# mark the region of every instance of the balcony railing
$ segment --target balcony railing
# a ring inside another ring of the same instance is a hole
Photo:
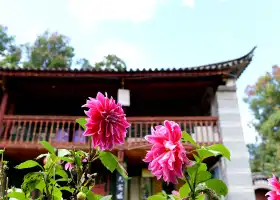
[[[1,125],[0,146],[3,147],[28,148],[36,147],[40,148],[39,141],[46,140],[58,148],[87,148],[88,138],[83,136],[83,129],[74,121],[81,117],[67,116],[29,116],[5,115]],[[186,130],[198,143],[206,145],[217,143],[221,143],[222,141],[218,126],[218,118],[209,116],[209,117],[202,116],[204,117],[128,117],[128,121],[132,124],[128,131],[125,144],[116,148],[126,149],[139,148],[144,148],[147,143],[144,139],[144,136],[150,134],[151,127],[161,124],[167,119],[177,122],[181,126],[182,130]]]

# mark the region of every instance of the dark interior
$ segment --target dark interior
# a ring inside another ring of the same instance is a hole
[[[98,91],[103,93],[107,92],[108,96],[112,96],[117,100],[117,92],[122,86],[120,79],[107,79],[97,78],[91,79],[61,78],[11,77],[7,80],[7,84],[10,105],[8,105],[7,113],[13,107],[13,113],[19,115],[48,115],[71,116],[80,116],[84,115],[84,111],[81,107],[86,101],[87,97],[95,97]],[[125,107],[127,116],[206,116],[210,115],[210,108],[209,95],[206,88],[211,88],[216,89],[219,79],[214,77],[205,77],[203,78],[180,78],[174,79],[161,78],[155,79],[131,79],[124,81],[124,88],[130,90],[130,107]]]

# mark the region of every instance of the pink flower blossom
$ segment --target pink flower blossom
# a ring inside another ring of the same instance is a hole
[[[44,165],[46,164],[48,159],[47,158],[46,156],[43,161]]]
[[[86,158],[85,158],[81,161],[84,163],[85,163],[89,160]]]
[[[269,179],[268,180],[269,185],[273,187],[273,190],[267,193],[266,196],[268,196],[268,200],[280,200],[280,184],[277,179],[275,175],[273,175],[273,177]]]
[[[182,132],[179,125],[177,123],[170,121],[164,121],[164,126],[161,125],[151,129],[152,134],[145,137],[147,141],[153,144],[153,145],[150,151],[148,151],[144,161],[149,163],[148,169],[159,179],[162,177],[165,182],[171,182],[175,184],[178,184],[177,177],[181,179],[184,175],[182,170],[184,166],[191,166],[193,163],[188,159],[186,155],[186,151],[180,140],[182,136]]]
[[[121,104],[115,102],[115,100],[111,97],[110,99],[99,92],[98,93],[96,98],[89,98],[84,106],[90,109],[84,113],[88,116],[86,125],[86,129],[83,136],[92,136],[92,143],[94,147],[100,147],[101,150],[112,150],[116,144],[123,144],[126,136],[126,130],[130,125],[126,118],[123,110]]]
[[[173,190],[172,193],[172,195],[177,196],[175,197],[180,197],[180,195],[178,191]]]
[[[65,164],[65,170],[67,170],[71,171],[74,167],[74,165],[72,163],[68,162]]]

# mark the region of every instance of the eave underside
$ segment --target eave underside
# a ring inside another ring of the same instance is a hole
[[[172,78],[150,79],[149,78],[133,80],[111,79],[89,79],[77,78],[73,79],[29,77],[9,77],[6,81],[6,86],[9,96],[9,104],[13,104],[15,107],[14,113],[18,114],[39,115],[70,115],[78,116],[83,115],[83,110],[81,107],[85,102],[88,97],[95,97],[98,92],[106,93],[116,99],[118,90],[124,86],[124,88],[130,90],[130,96],[131,106],[127,108],[126,112],[128,116],[159,116],[163,115],[178,116],[198,116],[209,115],[205,113],[210,104],[205,103],[205,98],[209,88],[216,90],[217,86],[224,83],[220,76],[212,76],[210,77],[204,77]]]

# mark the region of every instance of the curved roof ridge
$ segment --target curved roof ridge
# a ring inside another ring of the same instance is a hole
[[[94,76],[94,74],[99,74],[101,73],[105,75],[107,74],[111,76],[128,76],[134,74],[134,75],[139,73],[139,75],[144,76],[153,73],[158,73],[161,77],[163,72],[167,76],[187,76],[187,73],[191,73],[196,74],[201,72],[210,75],[216,74],[230,74],[238,78],[250,63],[253,57],[256,45],[250,52],[243,56],[238,58],[220,62],[209,64],[192,67],[176,68],[170,68],[138,69],[126,69],[117,71],[112,69],[100,69],[90,68],[86,69],[80,68],[82,69],[73,68],[75,69],[67,68],[52,68],[48,69],[44,68],[33,68],[27,67],[23,68],[19,67],[14,68],[4,67],[0,67],[0,75],[5,76],[59,76],[67,76],[63,73],[73,76]]]

